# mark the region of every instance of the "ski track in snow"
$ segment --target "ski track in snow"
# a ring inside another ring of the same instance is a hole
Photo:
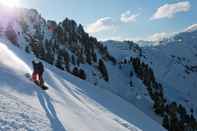
[[[39,101],[46,113],[48,118],[49,119],[51,124],[51,128],[55,131],[64,131],[65,129],[61,122],[57,116],[56,112],[53,105],[50,100],[49,96],[44,92],[37,92],[37,94]]]

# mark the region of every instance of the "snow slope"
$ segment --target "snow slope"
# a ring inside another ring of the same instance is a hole
[[[196,96],[197,88],[197,81],[196,83],[197,76],[197,72],[195,68],[197,64],[197,30],[194,30],[190,32],[184,32],[180,33],[173,37],[167,40],[161,42],[159,46],[145,47],[143,49],[143,56],[144,54],[145,58],[141,59],[146,63],[153,69],[158,82],[162,83],[166,95],[169,100],[174,101],[175,101],[182,104],[190,110],[190,109],[194,109],[194,113],[197,117],[197,101],[196,103],[197,95]],[[193,67],[195,69],[189,69]]]
[[[103,42],[103,43],[107,48],[112,56],[116,58],[119,62],[120,61],[126,58],[130,58],[131,56],[133,57],[137,57],[138,55],[138,51],[134,49],[136,49],[136,46],[133,44],[125,42],[117,41],[112,41],[111,40],[107,41]]]
[[[163,85],[165,97],[170,101],[175,101],[180,104],[184,105],[188,110],[188,113],[192,108],[194,111],[194,115],[197,116],[197,101],[196,103],[197,95],[196,96],[197,88],[197,80],[196,82],[197,76],[197,35],[196,24],[195,24],[187,28],[188,29],[184,31],[176,34],[168,39],[163,40],[158,43],[151,42],[147,42],[143,41],[143,45],[144,46],[140,47],[141,51],[141,55],[140,57],[139,52],[135,52],[135,50],[133,47],[129,47],[127,42],[108,41],[104,42],[111,54],[119,61],[126,59],[131,56],[140,58],[143,62],[149,65],[154,72],[156,80]],[[123,66],[124,70],[129,70],[127,69],[132,67],[124,67]],[[147,114],[149,112],[142,110]]]
[[[36,130],[47,131],[51,130],[58,131],[64,131],[62,130],[72,131],[125,131],[129,130],[134,131],[138,131],[142,130],[147,131],[158,130],[160,131],[165,130],[156,122],[132,105],[126,102],[119,97],[103,89],[91,85],[84,81],[80,80],[45,63],[45,68],[46,66],[44,77],[49,88],[46,92],[39,89],[36,85],[23,76],[26,72],[31,73],[31,61],[33,56],[29,55],[15,47],[5,40],[1,40],[0,47],[0,75],[1,73],[0,82],[1,83],[0,90],[0,130]]]

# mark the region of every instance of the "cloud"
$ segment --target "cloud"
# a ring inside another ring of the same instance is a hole
[[[185,2],[179,2],[172,4],[166,4],[158,8],[154,15],[151,17],[151,20],[154,20],[164,18],[172,18],[174,17],[176,13],[182,12],[186,12],[190,10],[191,6],[189,2],[187,1],[183,1]]]
[[[136,37],[122,36],[110,36],[106,37],[97,37],[99,41],[106,41],[110,40],[117,41],[135,41],[133,42],[137,41],[142,40],[144,39],[140,37]]]
[[[136,22],[136,18],[140,15],[138,14],[132,14],[131,11],[130,12],[129,10],[121,14],[121,19],[120,17],[121,22],[125,23]]]
[[[131,37],[117,36],[108,38],[108,39],[113,40],[122,41],[126,40],[135,41],[142,41],[140,40],[149,41],[156,41],[154,42],[160,41],[166,38],[168,38],[174,35],[175,34],[177,33],[175,32],[170,33],[164,32],[158,32],[160,33],[155,33],[147,37],[140,37],[134,36],[136,37]]]
[[[147,40],[152,41],[160,41],[171,36],[173,33],[171,34],[172,33],[161,32],[160,33],[156,33],[148,37]]]
[[[89,25],[88,25],[86,29],[88,33],[94,33],[104,31],[112,28],[113,26],[114,28],[114,23],[111,17],[103,17],[105,18],[101,18],[99,19],[95,22]]]

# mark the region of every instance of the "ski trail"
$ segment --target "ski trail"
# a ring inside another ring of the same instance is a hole
[[[41,106],[42,106],[45,111],[47,116],[49,119],[51,124],[51,128],[55,131],[66,131],[66,130],[59,119],[57,115],[53,105],[50,100],[50,98],[47,94],[43,92],[38,91],[36,92]]]
[[[63,79],[58,76],[49,70],[46,71],[48,81],[50,84],[50,81],[55,81],[52,85],[51,89],[54,87],[58,93],[61,98],[67,101],[64,103],[68,106],[73,108],[71,112],[75,112],[78,115],[84,118],[87,113],[89,117],[81,121],[83,123],[89,123],[93,120],[100,123],[101,124],[107,126],[105,127],[98,127],[102,130],[106,130],[111,131],[111,129],[108,129],[107,125],[104,123],[99,120],[103,119],[103,115],[107,115],[111,118],[112,117],[111,122],[115,123],[113,124],[117,124],[117,123],[122,126],[121,128],[125,128],[123,129],[134,131],[134,129],[137,130],[141,131],[141,130],[137,128],[133,128],[135,127],[129,123],[121,118],[117,116],[112,116],[112,115],[106,108],[101,105],[97,103],[93,100],[90,98],[89,98],[84,94],[86,91],[78,89],[79,88],[69,85],[70,82]],[[96,114],[100,114],[101,115],[96,117],[92,117]],[[92,126],[89,126],[90,129],[95,130]],[[117,130],[121,129],[119,127],[118,126]],[[56,87],[54,83],[58,84],[58,87],[56,84]],[[121,121],[122,123],[119,122]],[[90,118],[90,122],[89,120]]]
[[[87,97],[85,102],[84,99],[84,94],[82,92],[84,91],[80,91],[80,90],[73,87],[74,88],[70,88],[68,84],[67,86],[67,82],[63,79],[57,77],[59,76],[57,76],[49,70],[47,70],[48,76],[47,74],[49,80],[50,78],[50,81],[56,81],[60,87],[64,87],[62,88],[56,88],[56,91],[58,91],[58,94],[63,98],[61,99],[66,99],[65,94],[66,92],[66,94],[71,96],[77,101],[75,102],[79,102],[82,104],[79,104],[91,112],[94,112],[95,114],[95,110],[87,103],[87,99],[88,99]],[[96,107],[102,110],[104,110],[103,107],[102,107],[94,102],[92,103],[96,104]],[[52,85],[55,87],[58,87],[54,85]]]

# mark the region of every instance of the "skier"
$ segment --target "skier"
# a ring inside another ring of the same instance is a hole
[[[44,67],[41,61],[40,61],[36,58],[34,58],[34,60],[32,62],[33,67],[32,80],[37,84],[42,87],[44,85],[44,81],[42,76],[44,72]]]

